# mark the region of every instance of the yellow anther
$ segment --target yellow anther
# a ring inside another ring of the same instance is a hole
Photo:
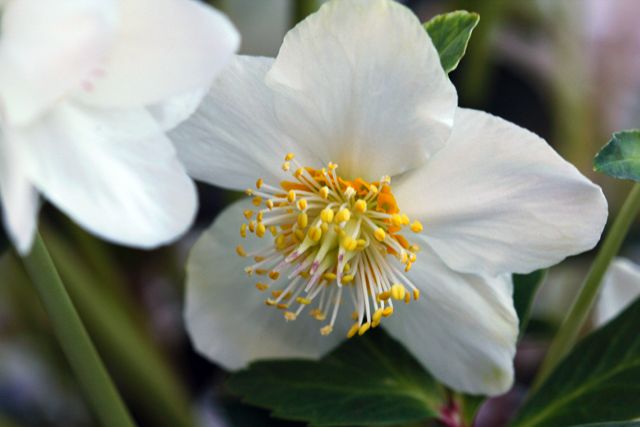
[[[391,292],[389,291],[386,291],[382,292],[377,295],[377,299],[380,301],[384,301],[388,300],[391,296]]]
[[[329,162],[327,166],[330,170],[334,170],[339,166],[336,163],[330,162]]]
[[[303,305],[307,305],[311,304],[312,301],[310,299],[302,297],[297,297],[296,300],[296,302]]]
[[[335,223],[342,223],[348,221],[351,217],[351,212],[346,208],[342,208],[335,216],[335,220],[334,218]]]
[[[378,192],[379,191],[377,186],[372,184],[369,187],[369,191],[373,194],[377,194]]]
[[[301,229],[297,229],[294,231],[294,235],[298,242],[302,242],[303,241],[305,237],[304,233]]]
[[[383,313],[383,317],[388,317],[392,315],[394,310],[393,311],[393,307],[389,306],[385,308],[384,307]]]
[[[292,321],[296,320],[297,315],[293,312],[288,311],[284,312],[284,317],[286,321]]]
[[[262,222],[263,220],[264,213],[262,211],[258,212],[258,213],[256,217],[256,219],[258,222]]]
[[[274,205],[274,204],[273,200],[270,199],[265,202],[265,203],[268,209],[271,210],[273,209]]]
[[[321,229],[324,235],[325,234],[328,232],[329,228],[328,224],[324,223],[323,222],[320,226]]]
[[[397,283],[391,286],[391,297],[396,300],[400,300],[404,299],[406,290],[404,286],[401,284]]]
[[[279,303],[275,306],[279,309],[284,310],[288,308],[289,306],[288,304],[284,303]]]
[[[393,214],[391,218],[391,220],[392,224],[399,227],[403,225],[403,220],[400,214]]]
[[[329,335],[333,331],[333,327],[331,325],[327,325],[323,327],[320,330],[321,335],[325,336]]]
[[[359,313],[357,311],[353,311],[351,314],[352,321],[353,320],[357,320],[359,316]]]
[[[298,209],[302,211],[307,209],[308,203],[306,199],[300,199],[299,201],[298,199],[297,205]]]
[[[252,199],[252,204],[257,207],[260,206],[263,200],[261,197],[256,197]]]
[[[409,248],[412,252],[416,253],[420,251],[421,250],[420,246],[416,244],[412,244]]]
[[[356,323],[352,325],[347,334],[347,338],[352,338],[359,331],[360,327],[361,326],[357,323]]]
[[[334,230],[342,239],[346,234],[346,233],[342,228],[337,225],[334,226]]]
[[[322,210],[320,215],[321,219],[324,223],[330,223],[333,221],[334,217],[334,212],[331,208],[326,208]]]
[[[322,321],[324,321],[326,318],[326,314],[318,310],[314,315],[315,320]]]
[[[278,231],[277,232],[277,227],[272,225],[272,226],[269,227],[269,229],[272,235],[275,236],[277,235]]]
[[[265,275],[267,274],[269,270],[263,269],[256,269],[255,272],[255,274],[260,275]]]
[[[285,161],[289,161],[293,160],[295,156],[294,155],[294,154],[290,152],[288,153],[287,153],[285,157]]]
[[[254,212],[252,210],[246,209],[248,210],[244,210],[243,214],[246,219],[249,220],[253,216]]]
[[[377,238],[375,239],[381,242],[385,240],[386,234],[384,230],[385,229],[379,228],[376,229],[374,233],[374,237]]]
[[[257,189],[260,189],[264,183],[264,180],[261,178],[260,178],[256,181],[256,185],[255,183]]]
[[[269,298],[265,300],[265,304],[268,306],[275,306],[276,304],[275,300]]]
[[[245,267],[244,270],[247,275],[252,276],[254,274],[254,270],[250,267]]]
[[[372,327],[376,327],[380,322],[383,314],[383,308],[378,308],[374,313],[372,317]]]
[[[274,271],[270,271],[268,275],[270,279],[274,280],[275,282],[280,277],[280,273],[278,271],[272,270]]]
[[[282,170],[286,172],[290,170],[290,165],[289,161],[284,161],[282,165]]]
[[[416,261],[417,257],[418,256],[414,253],[410,253],[409,256],[409,262],[412,263]]]
[[[256,225],[257,225],[256,221],[251,220],[248,224],[249,231],[253,233],[254,231],[255,233]]]
[[[239,256],[244,257],[248,256],[245,250],[242,246],[243,245],[238,245],[236,248],[236,252]]]
[[[319,191],[319,195],[324,199],[327,199],[329,194],[329,189],[327,186],[323,186]]]
[[[297,223],[300,228],[306,228],[308,224],[308,217],[306,213],[303,212],[299,214],[297,218]]]
[[[357,239],[356,241],[358,250],[359,249],[362,249],[366,247],[367,245],[367,241],[363,239]]]
[[[310,277],[310,273],[307,271],[303,271],[299,273],[299,276],[305,279],[309,279]]]
[[[304,169],[303,168],[299,168],[294,172],[294,176],[297,178],[300,178],[303,174],[304,173]]]
[[[284,291],[280,290],[273,290],[271,293],[274,298],[278,298],[282,293]]]
[[[283,249],[285,245],[285,236],[282,234],[281,234],[277,236],[275,240],[275,245],[277,249]]]
[[[242,238],[246,238],[247,234],[247,224],[243,223],[240,227],[240,234]]]
[[[254,258],[255,262],[260,262],[265,260],[265,257],[261,256],[255,256]]]
[[[405,304],[409,304],[410,300],[411,300],[411,296],[409,292],[405,293],[404,300]]]
[[[336,275],[336,274],[328,272],[323,275],[324,278],[329,281],[335,280],[337,276]]]
[[[348,236],[344,236],[341,242],[341,245],[345,250],[350,251],[354,251],[357,247],[357,241],[347,235]]]
[[[308,232],[308,236],[313,242],[317,242],[321,239],[322,235],[322,231],[320,228],[316,227],[311,227]]]
[[[344,283],[349,283],[353,281],[354,280],[354,276],[352,275],[345,275],[344,277],[343,275],[341,282]]]
[[[405,267],[404,271],[408,273],[411,269],[413,264],[411,263],[413,262],[408,262]]]
[[[263,291],[267,290],[269,286],[268,285],[264,283],[258,282],[257,284],[256,282],[256,287],[259,291]]]
[[[354,208],[357,212],[361,213],[365,213],[367,209],[367,205],[365,201],[361,199],[354,204]]]
[[[402,225],[407,225],[411,222],[410,221],[409,217],[405,214],[401,214]]]
[[[291,203],[293,203],[296,199],[296,194],[294,190],[289,190],[289,192],[287,194],[287,200]]]
[[[423,231],[423,226],[418,220],[414,220],[410,227],[411,231],[415,232],[413,233],[418,233],[422,231]]]
[[[400,253],[400,259],[403,264],[405,264],[409,261],[408,257],[408,253],[406,251],[402,250]]]
[[[266,231],[266,226],[261,222],[257,224],[256,231],[256,236],[261,238],[265,235]]]
[[[414,289],[413,292],[413,299],[417,301],[419,299],[420,295],[420,291],[418,289]]]
[[[343,270],[345,272],[349,272],[351,269],[351,265],[349,263],[345,263]]]
[[[245,190],[245,194],[249,196],[252,196],[254,194],[254,190],[249,188]]]
[[[360,327],[358,331],[358,335],[362,336],[365,333],[370,329],[372,323],[368,322],[366,323],[365,323],[361,326]]]

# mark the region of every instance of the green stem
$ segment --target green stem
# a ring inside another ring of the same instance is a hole
[[[50,318],[53,329],[68,360],[86,394],[88,399],[103,427],[131,427],[135,426],[129,414],[113,384],[78,315],[41,237],[37,235],[31,254],[22,260]]]
[[[581,289],[570,310],[553,340],[533,386],[534,391],[540,386],[559,362],[573,346],[598,294],[602,279],[612,259],[618,252],[631,225],[640,211],[640,183],[636,183],[632,188],[627,198],[604,241],[585,280],[582,285]]]

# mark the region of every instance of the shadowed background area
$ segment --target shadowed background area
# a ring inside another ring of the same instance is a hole
[[[495,0],[482,2],[467,0],[417,0],[405,2],[424,22],[436,14],[457,9],[479,12],[481,19],[461,64],[450,76],[458,90],[461,105],[491,112],[541,135],[570,162],[605,189],[612,215],[616,214],[630,186],[593,172],[590,162],[615,130],[639,127],[640,111],[640,2],[633,0]],[[199,184],[201,206],[195,228],[174,245],[147,253],[106,244],[83,232],[48,204],[42,209],[40,228],[71,294],[107,366],[140,426],[166,427],[211,426],[292,426],[299,425],[270,418],[267,412],[244,405],[224,387],[226,372],[196,355],[185,334],[182,318],[184,262],[197,236],[225,206],[240,195]],[[55,340],[42,307],[14,253],[6,250],[0,258],[0,427],[87,427],[97,425]],[[517,383],[509,394],[488,401],[480,411],[476,426],[503,426],[521,401],[549,342],[549,334],[560,321],[585,273],[593,254],[584,254],[552,269],[536,300],[532,318],[516,358]],[[241,54],[275,56],[287,29],[318,7],[320,2],[304,0],[220,0],[210,2],[229,16],[243,36]],[[640,260],[639,231],[636,223],[622,253],[635,261]]]

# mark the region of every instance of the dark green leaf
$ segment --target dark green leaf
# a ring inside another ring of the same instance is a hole
[[[446,393],[404,348],[380,329],[376,329],[362,336],[351,339],[318,362],[299,360],[257,362],[245,370],[232,375],[228,383],[231,391],[242,396],[247,403],[270,409],[274,416],[292,420],[304,421],[317,426],[367,425],[392,425],[436,417],[439,408],[445,404]]]
[[[594,170],[598,171],[618,179],[628,179],[636,181],[640,181],[640,130],[628,130],[614,133],[612,138],[601,150],[596,156],[594,160]]]
[[[530,397],[511,427],[560,426],[568,426],[582,423],[624,420],[640,417],[640,335],[637,330],[640,323],[640,298],[619,316],[581,341],[560,364],[541,387]]]
[[[439,15],[434,17],[423,25],[428,33],[439,54],[443,69],[448,73],[455,69],[464,55],[472,32],[478,23],[480,18],[478,14],[465,11],[457,11]]]
[[[530,312],[537,290],[544,281],[547,271],[545,270],[539,270],[526,275],[515,274],[513,275],[514,287],[513,296],[515,308],[520,322],[519,329],[520,327],[520,337],[522,337],[528,323]]]
[[[570,426],[573,427],[640,427],[640,421],[621,421],[619,422],[597,423],[585,424]]]

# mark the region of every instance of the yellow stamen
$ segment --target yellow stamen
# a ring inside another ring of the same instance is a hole
[[[377,238],[375,239],[381,242],[385,240],[386,235],[385,231],[381,228],[377,228],[374,233],[374,237]]]
[[[367,209],[367,205],[365,201],[361,199],[354,204],[354,208],[357,212],[361,213],[365,213]]]
[[[404,299],[406,290],[404,286],[398,283],[395,284],[391,286],[391,297],[396,300],[400,300]]]
[[[347,334],[347,338],[351,338],[359,331],[360,327],[361,326],[357,323],[356,323],[352,325]]]
[[[414,220],[410,227],[412,232],[417,233],[423,231],[423,226],[418,220]]]
[[[297,223],[300,228],[306,228],[308,223],[308,217],[306,213],[303,212],[299,214],[297,218]]]
[[[335,216],[335,220],[334,218],[335,223],[340,223],[344,222],[349,221],[349,220],[351,216],[351,212],[346,208],[344,208],[338,212]]]
[[[248,256],[247,255],[246,251],[244,249],[241,245],[238,245],[236,248],[236,252],[239,256],[244,257]]]
[[[365,323],[360,327],[358,331],[358,335],[362,336],[365,333],[370,329],[371,325],[368,321],[367,323]]]
[[[240,234],[242,238],[246,238],[247,236],[247,225],[246,223],[242,223],[240,227]]]
[[[325,223],[330,223],[333,221],[334,217],[334,212],[331,208],[326,208],[321,211],[320,217],[321,215],[321,220]]]

